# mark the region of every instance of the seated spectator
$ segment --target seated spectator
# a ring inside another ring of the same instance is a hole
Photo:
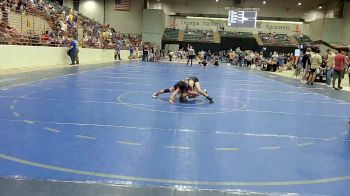
[[[48,43],[50,39],[49,33],[47,30],[42,36],[41,38],[42,42],[47,43]]]

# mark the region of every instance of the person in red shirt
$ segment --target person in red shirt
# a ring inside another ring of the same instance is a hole
[[[50,39],[50,37],[48,31],[46,31],[42,36],[41,38],[43,43],[48,43]]]
[[[335,56],[334,61],[334,65],[335,65],[334,69],[332,85],[335,90],[339,90],[343,88],[341,86],[342,74],[343,72],[345,67],[346,61],[345,51],[339,51],[337,55]],[[338,86],[336,89],[335,84],[335,80],[338,79]]]

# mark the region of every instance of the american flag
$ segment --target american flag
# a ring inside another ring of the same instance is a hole
[[[130,7],[131,0],[115,0],[115,10],[122,11],[130,11],[130,9],[131,5]]]

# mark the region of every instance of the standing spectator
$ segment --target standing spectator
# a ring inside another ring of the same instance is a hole
[[[273,71],[274,73],[277,69],[278,62],[279,56],[277,51],[274,51],[271,55],[270,61],[270,65],[272,65],[273,69]]]
[[[169,53],[169,61],[172,61],[173,55],[174,57],[174,52],[172,51],[170,52]]]
[[[326,66],[327,70],[326,77],[326,81],[327,85],[330,85],[331,83],[332,77],[334,66],[334,59],[336,55],[330,50],[332,49],[327,49],[327,62]]]
[[[347,68],[349,80],[349,87],[350,85],[350,53],[348,53],[348,56],[346,58],[347,65],[348,67]],[[349,48],[350,50],[350,47]]]
[[[148,51],[148,47],[145,43],[143,46],[143,52],[142,61],[148,61],[148,54],[149,56]]]
[[[322,58],[320,54],[320,50],[318,49],[317,49],[315,54],[311,56],[311,67],[310,74],[308,79],[308,83],[307,84],[313,85],[314,80],[315,82],[316,76],[316,70],[320,68],[320,66],[322,63]]]
[[[77,37],[75,37],[74,41],[76,44],[76,55],[75,56],[76,64],[79,64],[79,44],[77,40]]]
[[[341,84],[342,77],[342,73],[344,69],[346,62],[345,52],[343,51],[339,51],[336,55],[334,59],[334,66],[333,77],[332,86],[335,90],[339,90],[342,89]],[[335,84],[335,80],[338,79],[338,86],[336,89]]]
[[[134,57],[134,48],[132,44],[130,44],[130,46],[129,50],[130,54],[129,58],[131,61]]]
[[[246,57],[247,64],[247,68],[250,68],[252,64],[253,59],[251,55],[251,51],[250,53],[249,51]]]
[[[165,56],[165,51],[166,50],[162,49],[160,51],[160,57],[164,58]]]
[[[115,60],[117,60],[117,56],[119,60],[121,60],[120,53],[121,48],[121,44],[122,44],[120,40],[117,40],[115,50]]]
[[[69,54],[71,59],[71,64],[69,65],[75,65],[76,61],[77,48],[77,44],[76,39],[75,41],[72,37],[70,40]]]
[[[303,76],[301,79],[301,82],[304,83],[303,81],[307,80],[307,78],[309,71],[311,63],[310,59],[311,61],[312,50],[311,48],[307,48],[305,54],[303,56],[302,62],[304,71]]]
[[[188,62],[191,62],[191,66],[192,66],[193,60],[195,57],[195,53],[196,55],[195,51],[192,46],[189,46],[188,53],[189,57],[188,55],[188,60],[186,66],[190,63]]]
[[[278,69],[281,69],[285,63],[285,59],[284,54],[280,53],[278,57],[278,62],[277,63]]]

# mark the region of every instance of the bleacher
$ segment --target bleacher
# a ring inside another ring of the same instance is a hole
[[[178,41],[179,35],[179,29],[166,28],[164,31],[163,39],[165,40],[172,41]]]
[[[214,42],[214,32],[210,30],[205,30],[207,31],[201,30],[186,30],[185,33],[184,37],[184,41],[193,42]]]
[[[132,44],[138,46],[141,41],[139,38],[129,37],[125,37],[107,25],[103,25],[98,22],[87,17],[69,8],[61,6],[56,2],[42,1],[38,1],[38,3],[34,3],[28,0],[23,0],[19,2],[15,1],[0,1],[0,7],[2,12],[0,30],[0,44],[30,45],[51,46],[66,46],[69,42],[68,38],[76,37],[79,32],[80,37],[79,42],[82,47],[99,48],[113,48],[117,40],[122,41],[124,47]]]
[[[259,36],[263,43],[263,45],[268,46],[294,46],[294,45],[290,39],[287,34],[277,34],[267,33],[259,32]]]
[[[47,31],[51,31],[51,28],[47,21],[39,16],[33,14],[27,13],[26,14],[14,13],[11,12],[9,15],[9,24],[15,28],[19,33],[23,34],[27,33],[28,34],[42,34],[46,32]]]
[[[224,31],[220,31],[220,36],[223,37],[227,37],[242,38],[254,38],[254,37],[253,33],[249,32],[238,32]]]
[[[301,35],[294,35],[294,36],[300,45],[301,44],[308,44],[312,43],[312,41],[310,37],[309,36],[300,34]]]

